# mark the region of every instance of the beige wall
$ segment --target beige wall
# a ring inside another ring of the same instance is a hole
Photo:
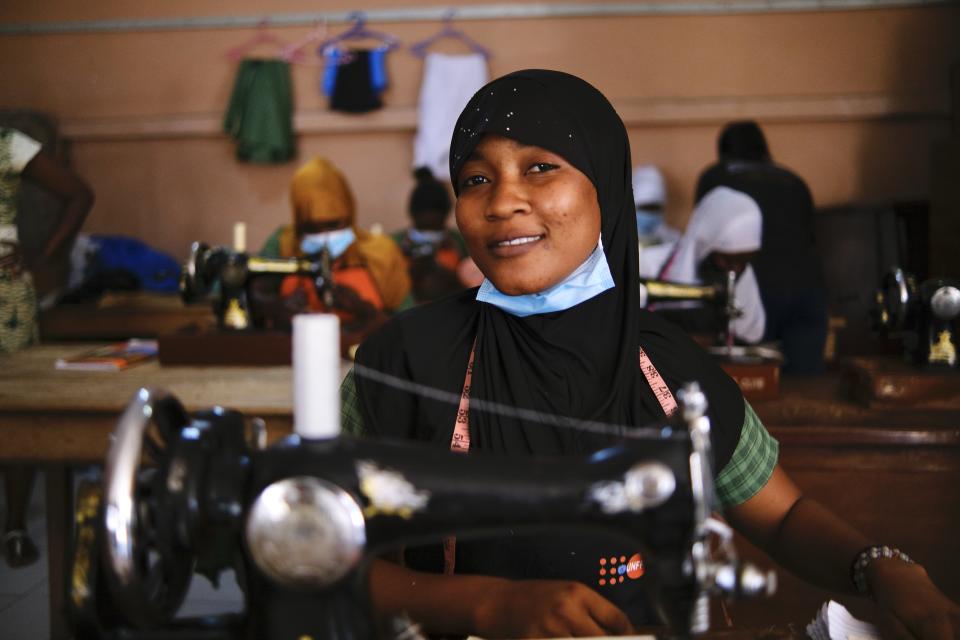
[[[635,161],[659,163],[668,178],[672,220],[681,225],[687,217],[696,175],[713,158],[717,128],[729,118],[755,116],[765,125],[775,157],[808,179],[818,204],[930,197],[932,143],[949,136],[949,68],[960,60],[960,8],[931,8],[742,15],[633,17],[462,22],[460,26],[495,52],[490,68],[493,75],[524,67],[558,68],[583,76],[608,94],[628,124]],[[391,82],[384,111],[368,116],[329,115],[317,90],[318,67],[298,66],[293,69],[300,139],[298,161],[270,167],[237,164],[229,141],[217,132],[233,79],[234,67],[222,54],[248,37],[249,30],[222,29],[151,32],[0,36],[0,106],[33,107],[53,113],[73,140],[74,164],[96,189],[98,201],[86,227],[91,231],[134,234],[182,258],[190,241],[228,242],[233,221],[248,222],[251,246],[257,246],[275,225],[287,219],[286,184],[298,162],[318,153],[333,158],[350,178],[358,197],[361,224],[381,223],[388,229],[404,225],[404,205],[412,182],[409,169],[421,61],[402,48],[388,57]],[[0,5],[1,23],[225,15],[225,4],[206,0],[147,3],[8,0]],[[329,0],[278,0],[269,4],[245,0],[229,3],[233,16],[348,9]],[[437,23],[375,24],[409,44],[434,32]],[[370,0],[363,8],[446,6],[443,2]],[[281,37],[294,42],[309,31],[308,27],[274,28]]]

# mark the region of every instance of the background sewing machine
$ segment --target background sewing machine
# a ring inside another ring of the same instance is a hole
[[[763,400],[775,398],[779,395],[780,366],[783,355],[773,347],[761,345],[734,345],[733,322],[743,315],[735,297],[736,273],[730,270],[722,283],[696,285],[652,279],[640,279],[641,304],[679,324],[715,356],[723,369],[737,382],[745,396],[750,400]]]
[[[912,406],[937,407],[954,410],[960,407],[960,378],[956,375],[960,368],[957,358],[958,332],[960,325],[960,281],[936,277],[919,284],[911,274],[895,267],[884,276],[875,296],[875,306],[871,316],[873,327],[882,337],[900,340],[903,350],[901,359],[886,355],[849,358],[845,364],[848,392],[857,401],[871,408],[900,408]]]
[[[202,243],[196,242],[192,244],[190,256],[183,270],[180,284],[181,294],[185,300],[194,301],[200,298],[210,298],[220,329],[226,331],[247,331],[255,328],[264,329],[269,323],[264,309],[257,308],[253,300],[256,296],[252,290],[257,280],[263,278],[274,280],[290,275],[308,276],[312,281],[319,297],[327,306],[333,306],[333,281],[330,256],[325,249],[315,255],[299,258],[265,258],[249,254],[244,251],[221,246],[212,248]]]
[[[365,580],[370,561],[378,552],[399,545],[495,532],[508,527],[534,531],[561,527],[600,528],[633,538],[645,556],[647,586],[662,618],[680,636],[707,630],[711,595],[737,597],[772,593],[774,577],[737,561],[727,526],[711,518],[713,494],[709,430],[705,396],[692,384],[680,394],[680,423],[632,431],[617,446],[579,461],[464,455],[413,444],[340,438],[335,396],[339,362],[336,337],[327,339],[322,357],[294,359],[297,435],[265,450],[264,423],[218,407],[189,416],[177,400],[161,391],[141,389],[121,417],[108,456],[102,492],[86,486],[79,495],[71,600],[77,638],[190,638],[334,638],[419,637],[415,628],[379,629],[373,615]],[[235,566],[247,601],[242,614],[198,620],[173,620],[194,571],[213,577]],[[337,333],[336,317],[300,316],[295,320],[294,345],[302,352],[304,326],[319,318],[327,335]]]
[[[212,247],[195,241],[182,271],[180,287],[184,301],[210,300],[216,319],[216,326],[189,326],[175,332],[160,335],[158,342],[159,359],[162,364],[181,365],[284,365],[290,363],[291,343],[289,322],[292,312],[286,308],[277,291],[283,278],[290,275],[304,276],[312,282],[319,300],[329,307],[333,306],[333,279],[329,254],[324,250],[311,256],[296,258],[265,258],[249,254],[240,248]]]
[[[934,278],[918,284],[914,276],[899,268],[894,268],[884,276],[875,298],[876,306],[873,313],[873,327],[885,336],[902,340],[905,360],[926,369],[957,369],[958,331],[960,327],[960,281],[944,278]]]

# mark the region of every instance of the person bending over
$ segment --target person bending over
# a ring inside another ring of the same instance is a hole
[[[331,311],[340,317],[346,343],[355,344],[383,322],[387,315],[401,308],[407,301],[410,285],[402,253],[389,237],[357,228],[354,196],[344,175],[327,159],[316,157],[298,169],[291,182],[292,224],[281,227],[267,240],[260,252],[265,257],[288,257],[314,255],[326,250],[332,263],[332,305],[328,306],[317,291],[311,278],[303,276],[291,276],[284,279],[279,288],[279,304],[273,293],[259,284],[254,295],[267,317],[267,324],[288,325],[293,314],[306,311]]]
[[[640,251],[640,277],[692,284],[726,284],[728,271],[737,274],[734,295],[736,306],[742,314],[731,322],[733,337],[742,342],[753,344],[763,339],[766,318],[754,272],[750,263],[761,247],[762,216],[758,205],[745,194],[726,187],[717,187],[704,196],[697,205],[681,238],[676,243],[642,247]],[[727,330],[726,318],[719,308],[679,302],[656,304],[656,311],[666,316],[692,334],[705,334],[711,337]]]

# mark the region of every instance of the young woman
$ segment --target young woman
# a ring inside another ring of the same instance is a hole
[[[419,384],[482,399],[532,410],[618,424],[643,425],[662,420],[670,405],[666,395],[656,395],[640,367],[653,365],[673,394],[685,382],[697,379],[709,398],[719,502],[727,520],[797,574],[839,591],[854,591],[850,566],[870,541],[805,496],[777,465],[777,446],[742,397],[737,386],[687,336],[639,307],[637,238],[627,135],[621,121],[606,99],[588,83],[564,73],[534,70],[509,74],[482,88],[466,107],[456,127],[451,149],[451,173],[457,193],[456,218],[472,256],[487,279],[479,288],[400,314],[367,340],[357,353],[357,363]],[[653,622],[634,581],[602,586],[596,581],[598,558],[633,554],[620,539],[584,535],[525,538],[506,532],[496,540],[457,542],[454,558],[437,549],[407,549],[406,566],[377,560],[370,576],[375,608],[384,613],[405,611],[431,632],[498,637],[596,636],[628,633],[632,624]],[[413,439],[463,451],[467,432],[469,452],[491,451],[522,455],[580,455],[611,443],[600,436],[472,409],[458,417],[458,408],[351,374],[343,383],[344,429],[372,437]],[[866,562],[862,572],[867,589],[917,636],[948,639],[960,625],[960,611],[933,586],[922,567],[898,557]],[[454,566],[453,576],[439,572]]]
[[[725,284],[728,270],[738,275],[734,293],[737,306],[744,314],[734,320],[731,327],[735,338],[746,343],[758,343],[764,336],[765,315],[755,275],[750,262],[761,247],[762,214],[756,202],[746,194],[721,185],[713,189],[698,202],[683,234],[677,242],[640,248],[640,276],[692,284],[711,283]],[[657,304],[657,309],[692,333],[712,333],[726,329],[724,319],[716,308],[693,308],[686,303]]]
[[[415,302],[419,304],[437,299],[461,290],[465,285],[459,281],[457,274],[462,261],[467,258],[467,249],[459,231],[447,227],[452,207],[451,199],[446,186],[434,177],[429,168],[421,167],[414,171],[416,185],[409,196],[408,211],[411,221],[411,227],[393,232],[392,237],[406,258],[412,286],[411,291]]]
[[[260,252],[262,256],[287,258],[318,253],[324,248],[330,253],[333,281],[333,305],[329,310],[318,295],[312,279],[304,276],[289,276],[279,286],[279,305],[269,283],[260,284],[253,293],[268,326],[287,326],[293,314],[307,310],[334,312],[340,317],[345,345],[354,345],[383,322],[387,314],[409,305],[410,282],[402,252],[388,236],[368,232],[356,226],[355,198],[345,176],[333,163],[323,157],[315,157],[297,170],[291,183],[292,224],[281,226],[267,239]]]

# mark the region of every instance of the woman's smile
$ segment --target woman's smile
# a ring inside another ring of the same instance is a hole
[[[523,255],[534,249],[546,237],[542,234],[534,235],[511,235],[504,238],[491,241],[488,245],[492,253],[498,257],[507,258]]]

